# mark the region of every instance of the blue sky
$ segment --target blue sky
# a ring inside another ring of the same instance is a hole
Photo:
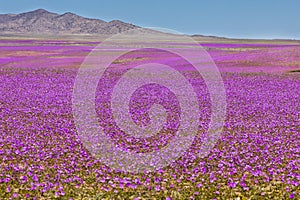
[[[270,39],[277,38],[300,39],[300,0],[202,0],[187,0],[183,1],[169,0],[80,0],[0,0],[0,13],[19,13],[40,8],[59,13],[72,12],[87,17],[98,18],[107,21],[117,19],[145,27],[159,27],[172,29],[183,33],[221,36],[237,38],[265,38]]]

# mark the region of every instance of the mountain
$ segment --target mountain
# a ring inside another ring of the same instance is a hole
[[[18,14],[0,14],[0,32],[11,33],[36,33],[59,34],[114,34],[131,29],[139,27],[132,24],[127,23],[117,20],[106,22],[102,20],[96,19],[85,18],[69,12],[65,13],[61,15],[56,13],[49,12],[43,9],[39,9],[34,11]]]

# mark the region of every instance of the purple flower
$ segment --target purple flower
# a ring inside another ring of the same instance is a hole
[[[236,187],[237,183],[238,182],[236,182],[231,179],[228,180],[228,185],[232,188]]]
[[[38,182],[38,177],[35,173],[34,176],[32,178],[33,181]]]
[[[290,194],[289,198],[293,199],[295,196],[295,192],[294,192]]]

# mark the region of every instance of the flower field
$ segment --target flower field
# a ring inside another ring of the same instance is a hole
[[[221,137],[207,157],[199,159],[197,155],[210,119],[211,107],[207,90],[201,77],[190,75],[186,72],[198,93],[200,110],[201,123],[193,144],[186,153],[167,167],[151,172],[136,174],[111,169],[95,159],[82,143],[77,133],[72,110],[72,95],[74,83],[80,64],[97,43],[82,41],[34,40],[23,40],[1,39],[0,44],[0,190],[0,199],[217,199],[300,199],[300,73],[300,45],[264,44],[202,44],[219,67],[225,85],[227,104],[225,124]],[[154,85],[149,85],[134,93],[135,97],[131,104],[133,118],[138,124],[149,123],[148,104],[158,103],[166,107],[168,123],[160,134],[144,139],[138,139],[127,135],[115,125],[109,111],[103,88],[110,86],[108,82],[99,83],[96,98],[96,109],[100,124],[115,143],[125,149],[142,152],[152,151],[165,145],[178,127],[179,117],[178,103],[172,92]],[[116,61],[116,65],[125,65],[133,60],[125,59]],[[171,63],[178,62],[160,54],[159,58]],[[120,74],[110,74],[112,82]],[[138,59],[133,62],[142,63],[148,59]],[[149,59],[154,59],[158,56],[150,55]]]

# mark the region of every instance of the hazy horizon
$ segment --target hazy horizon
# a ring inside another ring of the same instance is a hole
[[[212,36],[242,39],[291,39],[300,40],[300,25],[296,19],[300,19],[300,12],[296,11],[300,6],[300,2],[293,0],[284,2],[267,0],[263,2],[256,1],[244,2],[233,0],[229,3],[216,0],[208,2],[199,1],[181,2],[166,1],[160,2],[155,0],[150,2],[142,2],[134,0],[129,3],[118,1],[103,1],[87,0],[84,2],[74,2],[63,0],[59,2],[47,1],[42,2],[37,0],[19,1],[15,0],[9,1],[0,0],[1,5],[0,10],[0,14],[17,14],[32,11],[38,9],[44,9],[50,12],[62,14],[67,12],[71,12],[84,17],[100,19],[106,21],[119,20],[139,26],[144,27],[157,27],[171,29],[181,33],[191,35],[196,34],[208,36]]]

